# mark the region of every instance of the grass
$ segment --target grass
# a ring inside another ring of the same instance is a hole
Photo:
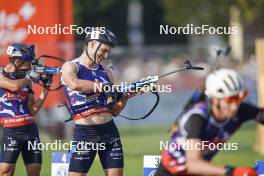
[[[125,157],[125,161],[124,176],[143,176],[143,155],[157,155],[161,153],[159,149],[159,140],[168,140],[168,136],[167,131],[168,127],[131,127],[129,128],[121,128],[120,133],[122,138],[123,148]],[[238,151],[221,151],[215,158],[213,162],[224,165],[226,164],[237,165],[250,166],[254,166],[255,160],[264,158],[253,150],[255,142],[255,126],[252,124],[248,124],[242,127],[240,131],[233,136],[230,142],[238,142]],[[50,162],[51,158],[51,151],[44,151],[43,154],[43,164],[42,168],[41,175],[46,176],[50,175],[51,166]],[[91,168],[88,176],[104,176],[100,163],[98,159],[96,159]],[[20,156],[17,166],[15,175],[20,176],[26,175],[23,163]]]
[[[233,136],[230,142],[234,142],[238,143],[238,150],[236,151],[221,151],[214,159],[215,163],[222,164],[227,164],[245,166],[249,166],[254,167],[255,165],[255,161],[258,160],[263,160],[264,157],[257,153],[254,149],[256,142],[256,128],[254,124],[245,124],[240,131]]]

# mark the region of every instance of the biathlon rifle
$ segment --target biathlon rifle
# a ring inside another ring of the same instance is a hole
[[[186,70],[201,70],[205,69],[201,67],[192,66],[189,60],[185,62],[183,67],[173,71],[167,73],[162,75],[150,76],[144,78],[136,81],[135,82],[124,86],[125,85],[120,85],[121,89],[121,92],[124,94],[133,92],[132,93],[132,94],[135,93],[140,92],[140,89],[145,87],[143,86],[150,86],[155,85],[158,81],[160,79],[175,73],[180,72]],[[157,91],[150,90],[150,92],[154,94],[156,97],[156,102],[146,115],[139,117],[133,118],[125,116],[121,114],[118,115],[129,120],[139,120],[147,118],[156,108],[158,104],[160,99],[159,95]],[[88,100],[99,96],[101,94],[96,94],[88,98]],[[59,105],[59,107],[65,105],[69,111],[70,112],[69,108],[67,104],[61,104],[63,105]],[[72,120],[72,116],[71,118],[65,121],[66,122],[70,121]]]

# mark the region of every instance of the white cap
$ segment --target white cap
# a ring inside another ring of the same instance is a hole
[[[205,93],[208,97],[223,98],[232,96],[237,95],[242,91],[243,85],[242,81],[239,75],[236,71],[229,69],[221,69],[217,70],[208,75],[206,81],[206,88]]]

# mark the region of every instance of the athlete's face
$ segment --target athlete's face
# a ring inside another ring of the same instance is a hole
[[[224,100],[226,99],[220,99],[219,101],[219,105],[221,113],[222,115],[223,113],[223,118],[226,118],[222,120],[224,120],[234,117],[236,115],[240,105],[240,102],[233,101],[229,101],[231,102]]]
[[[94,58],[94,54],[96,54],[95,56],[95,60],[98,65],[101,61],[102,61],[106,59],[108,55],[111,51],[111,46],[106,44],[102,44],[100,48],[99,48],[97,52],[96,51],[100,43],[101,42],[93,41],[92,40],[90,47],[89,53],[90,57]]]
[[[235,116],[236,115],[242,101],[247,97],[248,93],[248,91],[247,90],[243,90],[237,95],[236,95],[229,97],[218,99],[220,98],[212,98],[212,107],[215,118],[219,121],[224,121]]]
[[[9,72],[15,72],[16,70],[17,69],[26,70],[30,70],[31,68],[31,62],[29,61],[24,62],[19,59],[15,59],[13,64],[11,61],[8,65],[7,63],[5,70]],[[17,68],[15,67],[16,64]]]
[[[29,61],[27,61],[23,63],[24,62],[18,59],[15,61],[15,64],[19,66],[18,69],[22,69],[29,70],[31,69],[31,62]]]

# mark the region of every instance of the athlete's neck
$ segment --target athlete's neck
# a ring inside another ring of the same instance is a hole
[[[95,69],[99,66],[93,62],[92,61],[89,57],[88,59],[88,57],[84,51],[81,56],[80,55],[79,59],[81,63],[82,64],[87,67],[90,68]]]

